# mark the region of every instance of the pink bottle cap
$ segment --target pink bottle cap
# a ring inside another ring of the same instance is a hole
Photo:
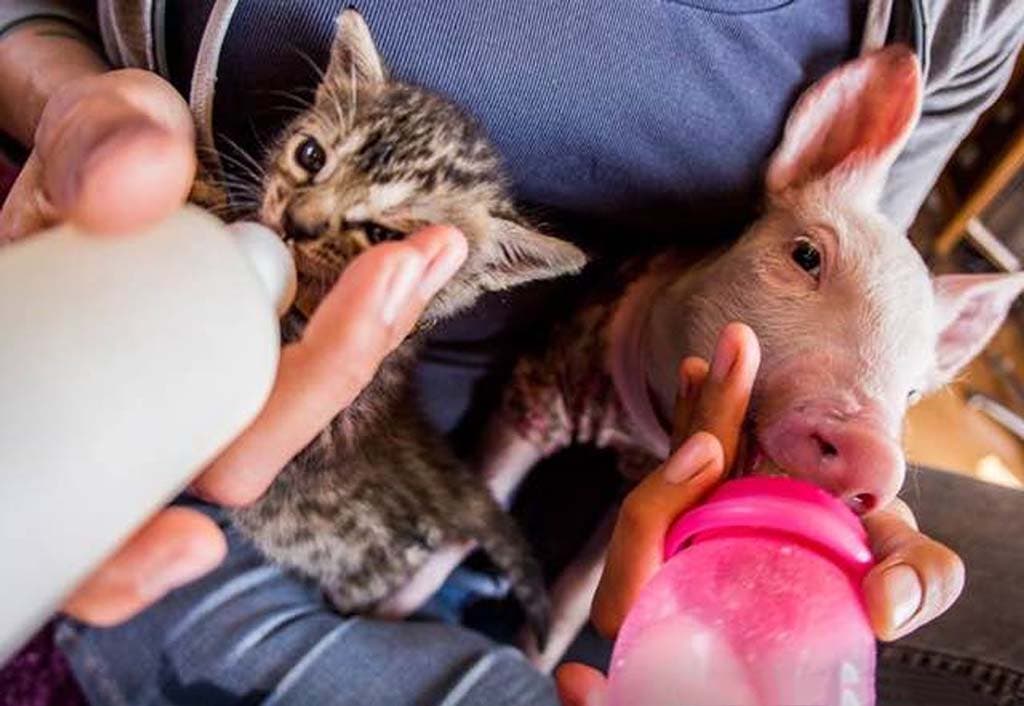
[[[816,486],[804,481],[779,477],[746,477],[723,484],[700,506],[684,514],[673,523],[666,537],[665,556],[666,561],[689,543],[701,541],[722,530],[756,529],[785,534],[830,553],[856,579],[863,577],[873,564],[873,558],[867,544],[867,535],[858,517],[840,501]]]

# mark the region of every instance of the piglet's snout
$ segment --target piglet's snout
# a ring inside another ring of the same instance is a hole
[[[905,462],[899,443],[876,423],[859,418],[830,414],[824,410],[790,410],[764,429],[759,442],[769,457],[789,474],[815,483],[842,499],[856,512],[864,513],[886,505],[895,498],[902,484],[905,473]]]

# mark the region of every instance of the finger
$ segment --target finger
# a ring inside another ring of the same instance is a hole
[[[754,332],[744,324],[734,322],[727,325],[720,334],[708,374],[701,387],[700,394],[690,421],[689,433],[700,430],[706,431],[718,438],[723,447],[726,469],[730,468],[735,458],[755,378],[760,362],[760,348]]]
[[[724,472],[723,450],[717,438],[706,432],[699,432],[692,436],[656,471],[643,480],[626,498],[620,510],[608,549],[606,565],[592,605],[591,619],[598,631],[610,639],[617,633],[629,609],[644,586],[663,564],[664,539],[673,520],[699,502],[716,484]]]
[[[57,215],[39,187],[42,179],[42,171],[38,156],[32,152],[21,170],[6,198],[0,211],[0,247],[9,241],[41,231],[53,223]]]
[[[152,76],[140,76],[140,72],[124,71],[102,77],[85,85],[81,90],[58,95],[44,113],[37,135],[35,148],[42,165],[41,196],[52,205],[61,218],[70,219],[87,230],[106,233],[133,229],[158,220],[184,203],[195,173],[194,138],[187,106],[168,84]]]
[[[690,431],[691,421],[701,390],[709,372],[709,364],[700,357],[688,357],[681,362],[679,372],[679,389],[676,399],[673,418],[673,427],[671,447],[673,451],[681,445]]]
[[[391,335],[386,340],[389,351],[405,339],[421,316],[426,305],[460,267],[467,255],[466,239],[456,229],[446,226],[430,226],[419,231],[400,245],[405,245],[425,264],[411,289],[392,288],[381,314],[389,327],[386,332]],[[352,302],[342,288],[335,286],[318,308],[303,336],[304,345],[333,348],[338,337],[337,321],[349,317],[352,310]],[[358,260],[348,267],[356,266]]]
[[[65,604],[64,611],[82,621],[106,627],[125,620],[154,602],[170,591],[201,576],[216,567],[226,554],[226,542],[217,525],[205,515],[190,509],[172,507],[160,513],[141,529],[79,587],[75,591]]]
[[[329,424],[332,419],[353,400],[373,377],[380,362],[407,334],[426,304],[465,260],[467,245],[462,235],[453,228],[435,226],[424,230],[402,242],[375,246],[352,262],[318,308],[300,342],[284,347],[274,387],[266,406],[247,430],[202,474],[193,487],[201,496],[226,505],[250,504],[263,493],[283,466]]]
[[[910,527],[914,530],[918,530],[919,526],[915,515],[913,511],[902,499],[896,498],[883,509],[879,512],[886,512],[894,514]]]
[[[599,706],[603,701],[603,697],[606,687],[606,680],[603,674],[596,669],[579,663],[567,663],[558,668],[555,673],[556,683],[559,698],[563,706]]]
[[[868,573],[863,585],[869,616],[877,636],[883,640],[896,640],[945,612],[962,592],[965,578],[963,562],[952,550],[918,532],[907,520],[904,511],[887,509],[868,516],[865,522],[878,564]]]

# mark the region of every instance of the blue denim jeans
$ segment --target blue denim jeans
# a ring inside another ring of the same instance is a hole
[[[251,704],[311,706],[433,704],[471,706],[540,706],[558,704],[551,680],[533,670],[517,651],[460,626],[436,622],[390,622],[340,617],[326,606],[316,588],[267,563],[228,527],[229,557],[216,572],[174,593],[130,622],[112,629],[94,629],[66,621],[58,627],[58,639],[91,703],[104,706],[221,706]],[[1024,494],[937,472],[920,471],[911,476],[905,497],[918,513],[923,529],[960,552],[967,564],[969,578],[964,595],[949,613],[905,640],[879,648],[879,706],[1024,706]],[[592,634],[583,634],[569,655],[602,667],[606,662],[609,646]]]

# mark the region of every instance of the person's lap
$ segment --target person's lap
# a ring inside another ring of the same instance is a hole
[[[111,705],[226,704],[556,704],[552,681],[534,671],[512,648],[497,645],[479,634],[453,625],[424,622],[393,623],[359,618],[347,620],[333,613],[314,587],[268,564],[230,532],[231,550],[226,563],[213,574],[174,593],[129,623],[112,629],[86,628],[68,621],[58,627],[58,638],[91,702]],[[909,637],[879,650],[879,706],[978,706],[1024,704],[1024,544],[1024,534],[1011,532],[1024,514],[1024,494],[937,471],[913,472],[903,495],[919,515],[922,529],[960,552],[969,568],[965,594],[948,614]],[[610,646],[591,633],[582,635],[570,655],[604,667]]]
[[[107,706],[201,704],[208,706],[251,704],[339,706],[345,704],[556,705],[553,682],[535,671],[514,648],[498,645],[479,634],[454,625],[432,622],[395,622],[338,616],[325,604],[316,587],[266,563],[235,531],[228,530],[230,552],[223,565],[210,575],[173,593],[128,623],[109,629],[90,628],[66,619],[57,628],[57,638],[90,702]]]

